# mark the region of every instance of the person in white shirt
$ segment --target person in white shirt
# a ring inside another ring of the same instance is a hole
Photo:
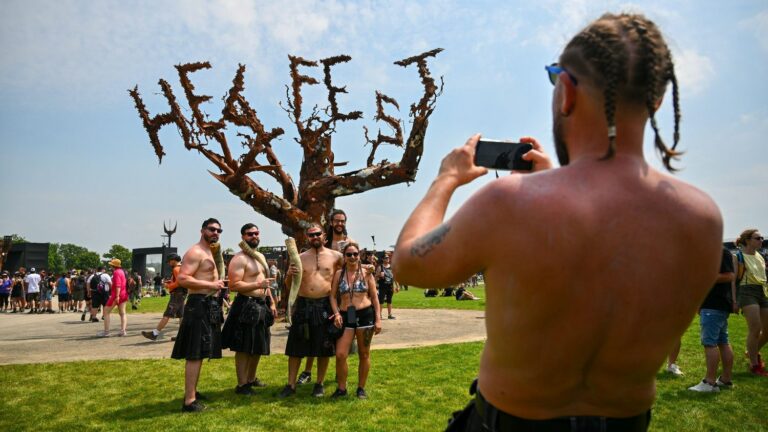
[[[30,273],[24,279],[25,290],[27,294],[27,301],[30,306],[30,311],[27,313],[35,313],[40,308],[39,299],[41,276],[36,273],[36,269],[34,267],[30,269]]]

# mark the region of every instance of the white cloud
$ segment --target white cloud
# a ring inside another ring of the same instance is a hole
[[[709,85],[715,77],[715,69],[712,60],[708,57],[692,49],[685,49],[679,52],[673,52],[673,56],[675,63],[675,73],[678,78],[681,89],[687,95],[696,95],[702,93]]]

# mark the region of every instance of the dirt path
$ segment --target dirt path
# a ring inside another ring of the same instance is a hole
[[[80,322],[80,314],[73,313],[59,314],[0,314],[0,364],[16,364],[105,359],[169,358],[173,343],[170,338],[178,330],[178,322],[174,320],[166,327],[164,336],[155,341],[146,340],[139,331],[154,329],[162,314],[128,314],[128,336],[122,337],[98,338],[95,334],[103,329],[103,323]],[[397,320],[384,320],[382,333],[374,338],[373,349],[391,349],[485,340],[485,329],[482,311],[423,309],[396,309]],[[283,354],[287,335],[285,323],[276,323],[272,328],[271,350],[275,354]],[[119,328],[119,315],[112,314],[112,334]],[[233,354],[225,349],[225,355]]]

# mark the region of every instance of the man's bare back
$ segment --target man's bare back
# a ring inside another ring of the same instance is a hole
[[[710,252],[720,245],[717,208],[707,196],[670,176],[618,160],[602,163],[600,176],[592,175],[589,164],[528,176],[511,176],[493,183],[476,195],[477,202],[455,218],[470,218],[478,227],[524,225],[527,218],[537,220],[522,230],[500,230],[497,235],[487,237],[479,252],[485,266],[487,342],[481,361],[479,386],[484,396],[502,410],[527,418],[539,419],[570,415],[597,415],[624,418],[647,410],[654,401],[655,383],[653,378],[673,345],[690,322],[717,270],[717,258]],[[578,180],[578,189],[563,196],[564,186]],[[499,202],[496,194],[514,196],[514,200]],[[495,202],[496,212],[484,211]],[[528,367],[532,360],[540,365],[534,369]],[[604,164],[615,164],[607,172]]]

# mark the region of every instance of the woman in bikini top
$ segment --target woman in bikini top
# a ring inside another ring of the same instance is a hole
[[[360,399],[368,398],[364,389],[370,368],[370,348],[373,335],[381,332],[381,313],[374,279],[371,273],[362,271],[359,254],[359,247],[355,242],[349,242],[342,250],[344,257],[344,266],[335,273],[332,285],[331,296],[331,306],[334,312],[333,321],[336,328],[343,328],[343,332],[336,344],[336,374],[338,387],[333,396],[335,398],[347,396],[347,382],[348,370],[347,359],[352,341],[355,337],[358,343],[359,365],[358,375],[359,379],[356,395]]]

